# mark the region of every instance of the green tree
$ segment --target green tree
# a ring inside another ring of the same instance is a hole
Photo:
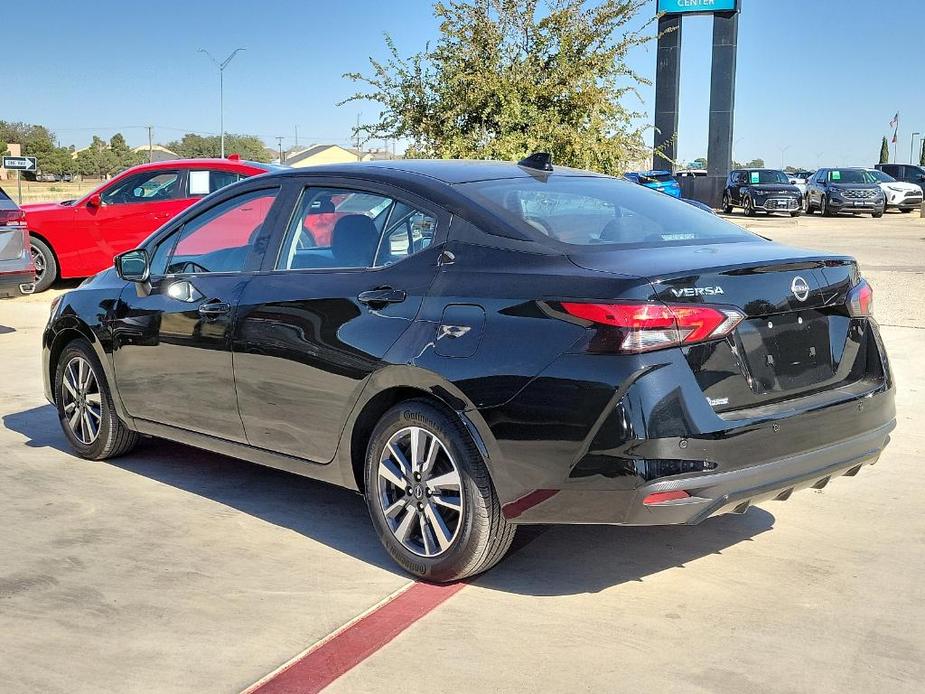
[[[708,169],[708,160],[704,157],[700,157],[690,162],[690,168],[695,169]]]
[[[44,126],[30,124],[22,122],[14,122],[0,121],[0,141],[7,143],[17,143],[22,145],[22,155],[27,156],[36,156],[39,160],[39,165],[44,157],[55,149],[54,134]]]
[[[66,147],[58,147],[43,157],[39,167],[42,172],[56,174],[60,176],[67,174],[73,174],[78,172],[78,164],[73,157],[70,149]]]
[[[888,163],[890,158],[888,141],[885,135],[882,139],[882,141],[880,150],[879,163]]]
[[[645,32],[652,20],[639,22],[636,15],[647,5],[646,0],[603,0],[593,5],[583,0],[444,0],[433,5],[440,24],[440,37],[433,48],[402,58],[389,34],[384,37],[391,57],[385,63],[371,59],[371,74],[349,73],[344,77],[364,85],[346,102],[369,100],[381,105],[378,120],[355,128],[355,135],[371,139],[407,139],[412,142],[405,155],[432,158],[489,158],[516,160],[534,151],[549,151],[556,163],[620,174],[630,162],[647,156],[639,116],[622,105],[622,98],[635,93],[637,85],[650,83],[625,64],[627,52],[652,38]]]
[[[184,158],[210,158],[219,157],[221,153],[221,141],[219,136],[203,136],[191,133],[187,133],[179,140],[168,143],[165,147]],[[226,154],[238,154],[243,159],[261,162],[271,161],[264,143],[258,136],[242,134],[225,134],[225,146]]]
[[[128,168],[137,165],[146,161],[146,156],[140,153],[134,152],[127,144],[121,133],[116,133],[110,140],[109,147],[116,165],[117,170]]]
[[[78,152],[76,159],[78,170],[81,175],[103,178],[113,173],[119,169],[119,164],[106,141],[94,135],[90,146]]]
[[[765,167],[765,161],[761,158],[757,158],[745,163],[744,168],[754,168],[759,169]]]

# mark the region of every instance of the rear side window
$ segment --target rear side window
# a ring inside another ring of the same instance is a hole
[[[461,184],[457,187],[476,202],[483,205],[535,240],[552,244],[560,243],[575,246],[617,246],[652,247],[756,240],[755,236],[734,225],[683,201],[614,178],[558,176],[552,175],[547,178],[535,177],[483,181]]]
[[[4,192],[2,188],[0,188],[0,200],[9,201],[12,199]]]
[[[426,248],[433,242],[436,218],[404,203],[378,193],[340,188],[306,187],[303,192],[289,225],[277,264],[277,269],[365,268],[392,264]]]
[[[188,174],[187,183],[187,197],[199,197],[207,195],[238,181],[245,177],[240,174],[235,172],[220,170],[190,170]]]

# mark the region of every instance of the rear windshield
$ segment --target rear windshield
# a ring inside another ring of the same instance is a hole
[[[532,238],[579,246],[591,245],[650,247],[756,240],[755,236],[708,212],[659,192],[613,178],[599,177],[568,177],[551,175],[545,180],[533,177],[472,182],[458,185],[461,191],[489,209]]]
[[[835,183],[856,184],[868,184],[875,183],[876,179],[867,171],[855,169],[848,169],[846,170],[832,170],[828,172],[828,181]]]
[[[659,173],[655,174],[641,174],[640,178],[643,183],[655,182],[664,183],[669,182],[673,180],[673,176],[668,173]]]

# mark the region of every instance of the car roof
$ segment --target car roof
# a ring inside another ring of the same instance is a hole
[[[434,159],[426,160],[405,159],[407,160],[386,160],[322,165],[274,171],[283,176],[311,174],[368,177],[378,179],[397,174],[399,178],[410,176],[426,177],[451,185],[476,181],[556,175],[565,176],[606,177],[602,174],[555,165],[552,173],[526,168],[512,162],[485,160]]]
[[[156,162],[144,163],[130,168],[134,171],[143,171],[165,169],[190,169],[206,167],[238,168],[253,169],[263,172],[275,170],[271,165],[240,159],[216,158],[194,158],[190,159],[182,159],[168,160]]]

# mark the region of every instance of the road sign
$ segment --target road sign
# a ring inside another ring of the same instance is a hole
[[[10,156],[6,156],[2,158],[3,169],[4,168],[11,170],[34,171],[37,167],[37,161],[36,157]]]
[[[738,0],[658,0],[657,5],[657,13],[681,14],[700,13],[733,12],[738,11]]]

